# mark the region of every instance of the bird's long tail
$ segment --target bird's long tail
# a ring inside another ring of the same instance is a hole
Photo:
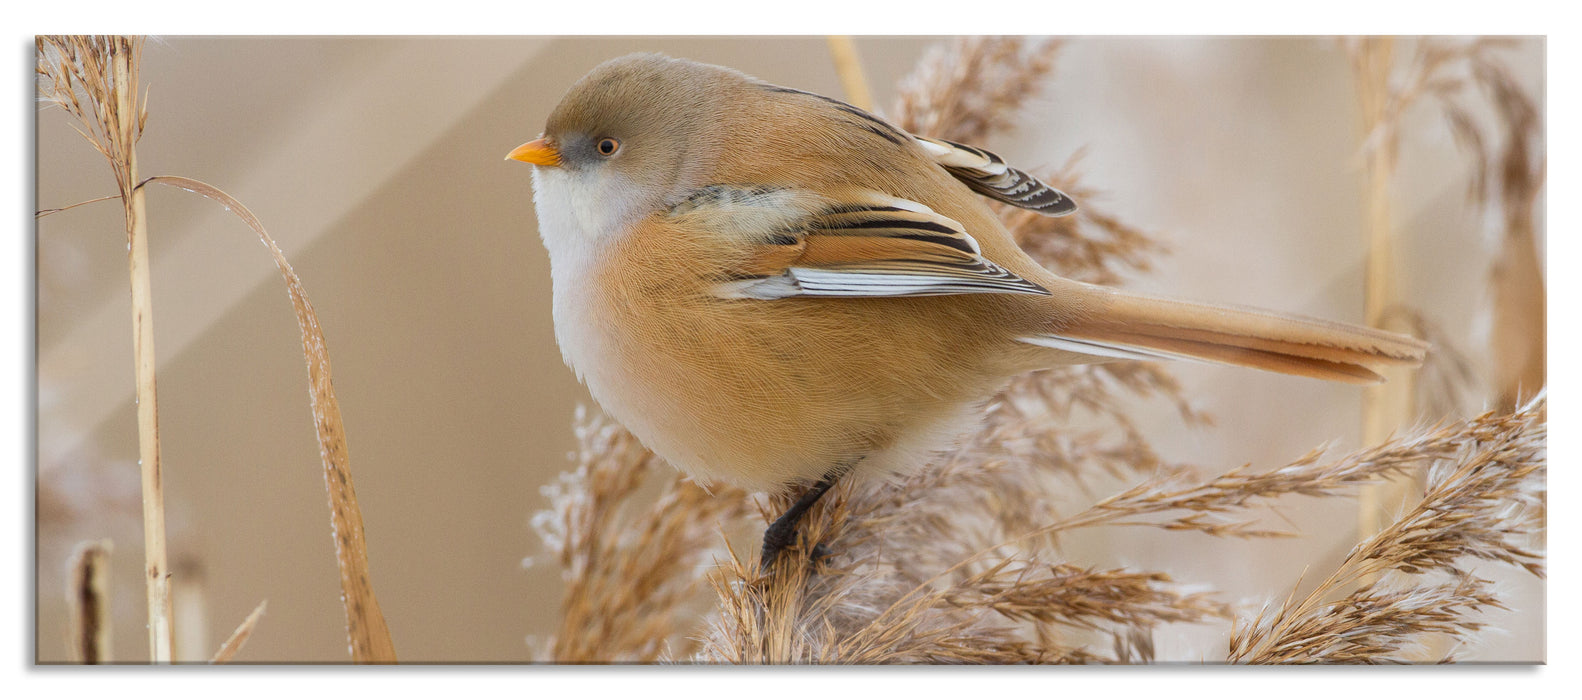
[[[1429,345],[1415,338],[1364,327],[1244,307],[1185,302],[1139,295],[1091,285],[1079,285],[1072,291],[1087,299],[1090,312],[1054,332],[1021,338],[1024,342],[1089,355],[1129,359],[1194,359],[1364,385],[1384,380],[1375,370],[1384,365],[1421,365]]]

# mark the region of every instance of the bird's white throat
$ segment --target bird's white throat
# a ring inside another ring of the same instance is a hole
[[[540,235],[550,255],[553,273],[557,278],[577,272],[586,258],[624,232],[648,213],[638,189],[617,173],[605,171],[581,172],[559,168],[534,167],[533,175],[535,207],[538,215]]]
[[[604,250],[647,214],[633,187],[614,173],[582,173],[556,168],[535,167],[533,175],[535,207],[537,211],[540,236],[550,257],[553,295],[552,306],[556,337],[566,363],[586,382],[585,370],[598,367],[604,344],[600,333],[601,321],[587,303],[594,296],[581,286],[596,273],[596,266]]]

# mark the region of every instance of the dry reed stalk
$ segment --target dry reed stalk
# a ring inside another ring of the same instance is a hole
[[[266,608],[267,600],[261,602],[255,608],[232,633],[208,662],[212,664],[222,664],[229,663],[241,649],[250,637]]]
[[[1520,567],[1540,578],[1545,574],[1541,546],[1546,488],[1546,399],[1541,395],[1512,414],[1490,412],[1426,437],[1435,442],[1454,435],[1454,453],[1436,458],[1427,473],[1425,494],[1417,505],[1376,534],[1355,546],[1333,574],[1302,600],[1291,599],[1271,614],[1267,609],[1231,636],[1230,661],[1249,663],[1396,663],[1409,661],[1405,654],[1439,636],[1460,641],[1483,626],[1473,615],[1487,608],[1504,608],[1490,582],[1475,576],[1466,567],[1467,560],[1493,562]]]
[[[193,556],[177,557],[173,565],[172,595],[176,626],[173,637],[173,660],[178,663],[199,662],[207,660],[212,652],[209,639],[208,584],[205,569]]]
[[[111,623],[109,589],[109,556],[113,548],[109,539],[79,543],[70,559],[66,596],[70,622],[68,642],[71,659],[82,664],[102,664],[110,662]]]
[[[1388,326],[1388,311],[1397,304],[1396,272],[1393,254],[1395,233],[1391,210],[1392,196],[1391,181],[1396,168],[1398,112],[1391,112],[1391,73],[1395,63],[1395,37],[1364,37],[1353,42],[1351,55],[1365,135],[1373,142],[1366,152],[1368,227],[1368,244],[1364,296],[1364,319],[1369,326],[1399,331],[1406,330]],[[1386,382],[1365,388],[1363,396],[1363,443],[1371,445],[1387,440],[1400,426],[1412,420],[1413,370],[1405,368],[1387,368],[1383,373]],[[1407,496],[1410,482],[1384,482],[1365,488],[1359,501],[1358,529],[1361,536],[1367,537],[1382,528],[1388,512],[1396,508]]]
[[[323,332],[301,282],[278,246],[247,207],[230,195],[206,183],[178,176],[149,177],[144,184],[156,183],[195,193],[221,203],[257,234],[268,249],[283,278],[296,315],[309,376],[309,393],[331,512],[332,537],[336,547],[350,652],[355,663],[393,663],[397,661],[389,631],[370,580],[363,523],[353,484],[344,425],[333,386],[331,369]]]
[[[827,41],[835,67],[843,88],[847,102],[863,110],[872,110],[874,105],[872,96],[855,43],[850,36],[832,35],[827,37]]]
[[[79,122],[75,127],[110,163],[118,185],[127,232],[142,499],[150,658],[153,663],[169,663],[172,659],[172,609],[166,548],[164,496],[158,430],[152,295],[149,274],[147,221],[143,193],[139,190],[136,145],[147,119],[146,102],[138,104],[138,69],[142,46],[141,37],[62,36],[36,38],[38,88],[41,96],[59,106]]]

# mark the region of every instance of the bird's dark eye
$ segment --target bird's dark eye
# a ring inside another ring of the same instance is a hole
[[[604,156],[609,156],[615,154],[620,147],[620,142],[616,139],[609,137],[605,137],[598,140],[596,147],[599,153]]]

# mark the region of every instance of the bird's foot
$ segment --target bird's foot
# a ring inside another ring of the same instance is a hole
[[[806,512],[833,486],[843,469],[837,469],[827,473],[823,479],[816,483],[766,529],[763,538],[760,569],[767,573],[781,551],[794,542],[798,524]],[[828,550],[821,544],[816,544],[812,549],[813,559],[817,560],[827,556]]]

